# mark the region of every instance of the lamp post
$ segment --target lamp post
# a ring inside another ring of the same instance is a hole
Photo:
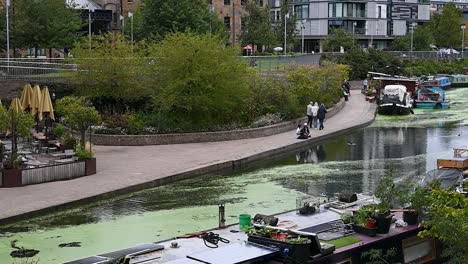
[[[129,12],[128,15],[129,18],[131,18],[131,42],[132,52],[133,50],[134,37],[133,32],[133,13],[131,12]]]
[[[412,61],[413,58],[413,47],[414,31],[414,25],[415,27],[414,23],[411,23],[410,29],[411,31],[411,35],[410,50],[410,57]]]
[[[212,17],[215,10],[215,9],[214,5],[210,5],[210,36],[212,33]]]
[[[89,5],[88,6],[88,30],[89,46],[90,51],[92,48],[92,25],[91,16],[91,12],[94,12],[94,8]]]
[[[463,24],[461,25],[462,33],[462,44],[461,48],[462,48],[461,52],[462,56],[462,60],[464,57],[464,38],[466,26],[467,25]]]
[[[301,53],[304,54],[304,34],[306,19],[304,19],[303,21],[302,19],[301,28],[302,40],[301,44],[302,42],[301,49]]]
[[[356,44],[355,31],[355,27],[357,26],[357,22],[355,20],[352,25],[353,25],[353,29],[352,27],[353,32],[351,33],[353,33],[353,37],[355,46],[356,48]]]
[[[9,14],[10,0],[6,0],[6,29],[7,47],[7,58],[8,72],[9,70],[10,57],[10,53],[9,30]]]
[[[287,51],[286,52],[287,48],[287,20],[289,17],[289,13],[286,13],[284,17],[284,55],[286,55]]]

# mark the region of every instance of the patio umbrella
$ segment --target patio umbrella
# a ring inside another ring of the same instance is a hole
[[[13,111],[17,113],[22,112],[23,110],[20,100],[18,98],[14,98],[12,101],[9,109],[11,110],[9,111]]]
[[[31,107],[32,101],[33,88],[32,87],[30,84],[26,84],[23,89],[23,91],[20,99],[23,110],[25,110]]]
[[[13,161],[16,155],[17,151],[17,136],[16,132],[17,120],[17,114],[23,111],[20,100],[18,98],[14,98],[11,103],[9,109],[11,113],[11,119],[12,125],[11,129],[12,135],[12,161]]]
[[[36,121],[36,132],[38,132],[39,126],[39,117],[40,109],[42,98],[41,91],[39,85],[35,85],[33,89],[32,98],[31,109],[31,113],[34,117]]]
[[[45,113],[49,118],[53,120],[55,119],[54,115],[54,111],[53,106],[48,88],[46,85],[42,90],[41,95],[41,103],[39,109],[39,117],[41,121]]]
[[[45,86],[42,90],[42,96],[39,114],[39,118],[41,121],[45,115],[45,132],[46,140],[48,135],[47,131],[49,126],[50,126],[50,120],[55,120],[53,107],[49,91],[47,86]]]

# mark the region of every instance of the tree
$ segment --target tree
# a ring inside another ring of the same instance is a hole
[[[141,5],[141,14],[142,18],[141,29],[137,29],[137,33],[141,31],[141,37],[146,38],[156,37],[157,38],[163,38],[166,34],[176,32],[210,33],[210,29],[213,34],[221,34],[226,30],[222,22],[216,14],[210,12],[207,1],[201,0],[180,0],[176,1],[156,0],[146,1]]]
[[[434,39],[431,30],[430,26],[423,26],[421,27],[417,27],[414,32],[413,37],[413,51],[426,51],[431,50],[430,45],[434,43]],[[411,35],[409,32],[407,35],[396,37],[392,44],[392,49],[398,51],[406,51],[410,50],[411,46]]]
[[[22,112],[17,112],[12,109],[6,110],[0,103],[0,132],[6,133],[11,132],[12,134],[12,149],[10,163],[11,161],[11,166],[14,166],[14,163],[17,157],[17,147],[16,145],[18,135],[25,138],[31,138],[31,133],[30,131],[34,124],[34,120],[32,116],[28,113]]]
[[[331,34],[326,37],[323,44],[324,48],[330,51],[340,51],[340,47],[343,47],[346,52],[355,48],[355,40],[352,34],[347,31],[343,29],[336,29]]]
[[[124,112],[133,108],[140,108],[150,96],[150,87],[155,84],[148,79],[147,71],[150,66],[151,61],[146,52],[147,48],[145,43],[135,43],[132,48],[131,43],[120,34],[109,34],[94,36],[92,40],[92,49],[89,49],[89,43],[87,38],[78,43],[72,51],[78,69],[73,76],[73,80],[77,86],[80,94],[91,99],[101,112],[118,113]]]
[[[18,48],[27,48],[32,47],[36,48],[36,53],[38,48],[57,48],[70,47],[80,36],[79,30],[82,26],[79,10],[69,8],[63,0],[16,0],[12,2],[11,11],[11,38],[13,47]]]
[[[430,24],[434,39],[439,47],[452,47],[460,45],[462,32],[459,26],[463,23],[463,19],[461,11],[459,10],[453,2],[445,4],[442,13],[433,15],[431,19]]]
[[[152,49],[151,53],[152,57],[156,58],[153,70],[158,86],[153,92],[154,103],[158,112],[163,116],[178,123],[177,125],[194,128],[204,128],[228,123],[239,122],[248,97],[249,89],[248,81],[252,71],[248,66],[245,61],[240,58],[238,47],[225,47],[225,43],[221,38],[209,35],[197,35],[189,33],[176,33],[167,35],[165,39]]]
[[[271,46],[275,42],[275,38],[270,18],[270,13],[268,8],[260,6],[257,1],[253,0],[249,0],[245,8],[246,14],[242,18],[243,23],[244,21],[244,26],[242,31],[241,38],[243,45],[250,44],[255,48],[255,45],[262,46],[262,45]]]
[[[466,263],[466,257],[468,254],[468,248],[466,243],[468,240],[468,199],[462,194],[453,191],[441,189],[439,183],[433,183],[430,190],[426,195],[426,206],[429,210],[427,220],[423,221],[424,230],[419,233],[419,236],[435,238],[443,242],[445,248],[444,255],[450,258],[450,263]]]
[[[293,9],[292,0],[282,0],[280,10],[280,19],[273,23],[275,33],[278,43],[283,43],[284,48],[284,43],[285,19],[286,21],[286,27],[287,47],[288,51],[293,48],[296,41],[297,30],[296,25],[296,17]],[[286,14],[289,14],[289,16],[285,17]]]
[[[81,145],[84,149],[85,143],[85,134],[88,129],[93,125],[97,125],[101,122],[101,118],[99,114],[94,107],[93,107],[82,97],[67,96],[61,99],[57,103],[57,112],[63,115],[66,124],[71,128],[79,131],[81,136]]]

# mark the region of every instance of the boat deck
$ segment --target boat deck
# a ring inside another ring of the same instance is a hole
[[[204,240],[196,236],[188,238],[180,238],[157,242],[153,243],[163,247],[164,249],[146,253],[133,257],[129,263],[149,264],[150,263],[167,263],[171,264],[186,263],[250,263],[241,261],[230,261],[229,255],[233,256],[232,259],[247,255],[251,256],[250,260],[256,259],[253,252],[248,252],[250,242],[247,242],[247,235],[239,229],[239,225],[236,224],[222,229],[217,229],[209,230],[230,241],[229,243],[218,242],[219,249],[215,249],[209,248],[205,245]],[[327,232],[322,232],[327,225],[326,224],[340,219],[340,213],[353,210],[365,204],[373,202],[374,197],[368,196],[358,195],[358,201],[350,204],[347,208],[337,209],[332,208],[328,209],[321,207],[319,212],[306,216],[297,214],[296,211],[288,212],[276,215],[279,219],[278,227],[293,230],[311,230],[317,232],[321,242],[326,241],[335,237],[327,238]],[[408,231],[413,231],[419,227],[415,226],[409,226],[401,228],[395,228],[392,223],[391,231],[387,234],[374,237],[368,237],[364,235],[355,234],[361,241],[335,250],[331,255],[320,256],[309,263],[320,263],[320,259],[325,259],[333,255],[350,250],[354,250],[367,245],[377,243],[389,237],[397,236]],[[277,252],[272,252],[270,248],[263,249],[258,247],[256,252],[265,256],[269,256]],[[205,257],[209,258],[218,255],[219,261],[210,261],[200,262],[193,259]],[[277,263],[270,258],[262,259],[267,263]],[[219,257],[222,250],[224,258]],[[396,214],[396,217],[401,218],[401,215]],[[172,245],[177,242],[176,248]],[[101,257],[106,254],[100,254]],[[76,263],[82,263],[78,261]]]
[[[437,166],[439,169],[442,168],[452,168],[464,170],[468,170],[468,148],[454,148],[454,152],[453,156],[454,157],[437,159]]]

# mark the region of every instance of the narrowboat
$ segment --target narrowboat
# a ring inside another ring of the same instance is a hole
[[[449,80],[450,80],[452,88],[453,87],[468,87],[468,75],[456,74],[458,75],[452,75],[448,76]]]
[[[415,108],[430,109],[446,109],[450,107],[449,100],[447,99],[445,91],[443,89],[436,87],[432,87],[434,88],[423,88],[418,91],[417,98],[415,101]]]
[[[383,95],[379,102],[378,113],[384,115],[407,115],[412,113],[412,108],[411,97],[407,90],[405,86],[401,85],[388,85],[384,87]]]
[[[444,76],[445,77],[436,77],[432,79],[430,79],[426,81],[421,82],[420,85],[421,88],[426,88],[439,87],[443,89],[448,89],[451,87],[451,83],[449,78]]]

